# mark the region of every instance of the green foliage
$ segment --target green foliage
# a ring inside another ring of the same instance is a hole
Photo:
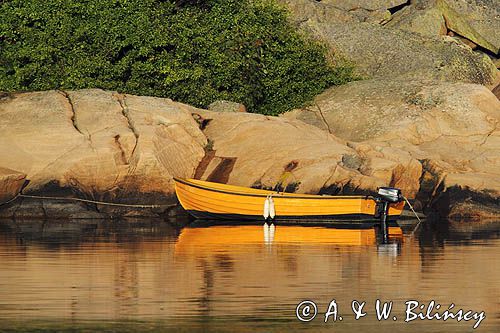
[[[352,79],[352,68],[348,66],[333,66],[328,64],[325,47],[299,34],[288,22],[286,12],[270,0],[179,0],[175,1],[147,0],[9,0],[0,2],[0,91],[100,88],[135,94],[167,97],[203,108],[215,100],[223,99],[243,103],[249,111],[267,114],[277,114],[299,106],[329,86],[344,83]]]

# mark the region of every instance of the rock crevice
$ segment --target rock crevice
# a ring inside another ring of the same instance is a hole
[[[135,127],[134,128],[133,122],[130,117],[128,107],[126,103],[126,96],[124,95],[115,94],[115,96],[121,108],[121,112],[124,118],[126,119],[128,126],[132,132],[135,138],[135,142],[130,156],[131,159],[133,157],[137,147],[139,140],[139,133]]]
[[[78,132],[90,141],[90,134],[85,134],[80,128],[77,121],[76,111],[73,102],[71,98],[67,92],[62,90],[57,91],[60,92],[65,98],[67,102],[69,107],[68,108],[70,112],[71,116],[70,115],[71,122],[75,130]]]

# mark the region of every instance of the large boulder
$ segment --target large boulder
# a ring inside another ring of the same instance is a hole
[[[374,1],[368,0],[324,0],[320,1],[314,0],[278,0],[278,2],[284,5],[292,14],[292,21],[301,26],[306,27],[311,24],[322,23],[362,22],[384,23],[391,19],[391,13],[388,9],[398,9],[405,6],[407,2],[406,0],[378,0]]]
[[[373,11],[383,9],[388,9],[393,8],[404,5],[409,1],[406,0],[320,0],[319,2],[339,7],[347,11],[353,11],[359,9],[364,9],[369,11]]]
[[[284,5],[291,13],[291,20],[298,25],[302,26],[306,26],[309,24],[332,22],[340,23],[355,20],[355,17],[350,13],[344,9],[326,2],[311,0],[278,0],[278,2]]]
[[[332,88],[317,96],[311,106],[286,113],[284,117],[303,121],[327,130],[341,138],[350,141],[350,145],[363,157],[379,157],[385,160],[397,160],[398,156],[418,160],[422,165],[422,174],[417,196],[420,200],[421,207],[434,202],[449,189],[455,191],[459,189],[477,194],[477,198],[487,196],[493,199],[484,202],[495,202],[500,195],[500,129],[497,125],[500,121],[500,101],[486,88],[480,85],[431,81],[406,81],[366,80]],[[441,210],[446,206],[446,215],[453,215],[453,207],[466,197],[455,194],[446,205],[439,204]]]
[[[448,28],[442,12],[438,6],[436,0],[418,0],[411,3],[406,7],[394,14],[386,25],[388,27],[417,33],[424,36],[434,38],[438,36],[443,36],[448,34]]]
[[[204,131],[210,142],[211,149],[197,171],[197,178],[212,181],[235,184],[242,186],[264,188],[286,188],[290,191],[301,193],[327,193],[331,194],[374,193],[379,186],[396,185],[402,187],[407,195],[414,195],[422,165],[408,157],[398,156],[391,160],[377,156],[363,156],[345,142],[327,132],[299,121],[253,114],[228,114],[200,111],[199,115],[204,119],[209,121]],[[402,173],[403,169],[411,172]]]
[[[459,81],[483,84],[489,84],[496,78],[497,72],[496,68],[489,57],[475,52],[452,39],[430,39],[415,33],[396,29],[391,29],[367,23],[328,24],[324,23],[319,23],[311,27],[317,35],[329,45],[337,53],[353,61],[360,75],[365,77],[382,78],[394,78],[403,77],[407,80],[422,79],[436,79],[455,82]]]
[[[204,146],[208,142],[191,115],[195,108],[166,99],[116,94],[96,89],[64,92],[54,91],[19,94],[0,100],[0,167],[17,170],[27,175],[28,184],[24,190],[25,194],[75,195],[87,199],[136,204],[161,204],[173,199],[173,176],[190,177],[204,155]],[[101,213],[107,209],[102,207]]]
[[[294,192],[335,194],[372,193],[380,186],[394,186],[402,188],[404,195],[416,200],[417,208],[433,207],[450,216],[463,216],[471,205],[489,213],[497,211],[498,193],[500,136],[497,129],[500,109],[498,100],[485,88],[478,85],[431,82],[418,83],[402,81],[391,85],[384,81],[370,80],[330,89],[318,97],[309,108],[292,112],[280,118],[255,114],[215,112],[192,107],[166,99],[125,95],[100,90],[56,91],[16,94],[0,100],[0,169],[0,183],[2,199],[10,200],[23,188],[23,194],[83,199],[126,204],[155,204],[163,206],[174,201],[173,176],[190,177],[244,186],[284,189]],[[103,205],[59,200],[38,200],[23,197],[1,207],[0,217],[104,217],[112,215],[145,214],[132,207],[123,209]],[[165,211],[160,207],[149,214],[161,214]]]
[[[402,10],[394,14],[387,26],[415,32],[428,36],[432,36],[445,35],[451,31],[453,35],[457,35],[458,39],[464,41],[473,48],[479,46],[497,56],[500,56],[499,52],[500,48],[500,37],[498,33],[500,29],[500,7],[497,1],[483,0],[475,0],[471,1],[459,0],[419,0],[414,1]]]
[[[346,1],[328,0],[319,1],[309,0],[300,0],[296,1],[280,0],[291,11],[291,18],[294,23],[316,38],[326,43],[337,59],[352,61],[356,66],[358,74],[365,78],[396,78],[404,75],[407,79],[421,78],[456,82],[460,81],[487,85],[492,83],[497,76],[498,44],[497,40],[500,21],[498,17],[498,5],[488,0],[477,0],[466,2],[462,0],[373,1],[353,0]]]
[[[497,0],[437,0],[437,4],[443,15],[446,21],[447,27],[458,34],[465,37],[480,46],[499,56],[500,54],[500,6]]]

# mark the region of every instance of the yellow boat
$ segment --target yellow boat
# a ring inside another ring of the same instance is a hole
[[[192,179],[184,179],[174,178],[177,197],[183,208],[190,214],[198,219],[219,219],[243,221],[264,221],[268,219],[285,222],[314,222],[327,221],[378,222],[385,209],[386,220],[393,223],[400,215],[404,207],[399,190],[390,188],[382,188],[382,195],[378,197],[354,195],[350,196],[334,196],[285,193],[230,185]]]

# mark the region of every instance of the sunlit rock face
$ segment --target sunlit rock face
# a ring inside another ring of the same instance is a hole
[[[172,176],[185,177],[191,176],[204,155],[204,147],[207,141],[191,114],[195,108],[166,99],[132,96],[98,90],[65,91],[55,91],[15,94],[2,99],[0,103],[0,166],[24,173],[29,182],[23,193],[73,195],[89,199],[134,204],[147,203],[160,204],[172,199],[173,187]]]
[[[378,187],[390,184],[403,187],[408,196],[414,196],[422,166],[407,158],[401,158],[397,161],[376,157],[366,159],[345,141],[321,129],[301,121],[246,113],[221,113],[198,109],[166,99],[132,96],[97,90],[82,90],[65,92],[54,91],[18,94],[3,99],[0,104],[0,125],[3,134],[0,144],[0,167],[12,169],[26,175],[27,184],[22,193],[27,194],[84,198],[99,201],[135,204],[170,204],[174,199],[173,177],[193,177],[213,181],[253,187],[274,188],[278,185],[289,191],[304,193],[374,193]],[[95,207],[89,204],[30,200],[23,198],[2,210],[3,216],[44,216],[99,217],[117,214],[130,214],[134,209],[99,206]],[[362,171],[369,163],[370,173]],[[411,173],[400,172],[411,169]]]
[[[433,81],[389,81],[377,79],[354,82],[343,86],[331,88],[316,98],[310,107],[294,110],[285,114],[284,118],[297,119],[331,132],[349,143],[365,161],[360,170],[367,175],[380,175],[380,168],[372,168],[373,164],[384,164],[386,160],[395,161],[407,160],[407,166],[421,164],[420,183],[413,190],[421,205],[431,204],[444,198],[452,203],[445,205],[446,215],[466,215],[463,208],[454,210],[454,203],[463,200],[475,201],[471,195],[460,198],[456,189],[463,189],[479,195],[477,200],[494,205],[484,214],[491,215],[498,202],[500,187],[500,130],[498,126],[500,119],[500,102],[485,86],[470,84]],[[399,169],[401,174],[414,171]],[[387,173],[387,177],[398,177],[393,173]],[[457,199],[449,198],[450,194]]]
[[[167,99],[126,95],[99,90],[55,91],[15,94],[0,100],[0,157],[2,201],[15,197],[24,185],[23,194],[82,198],[90,200],[129,204],[146,204],[167,205],[176,201],[172,177],[188,177],[250,187],[278,189],[301,193],[346,194],[373,193],[381,186],[398,186],[408,198],[414,199],[418,209],[439,207],[446,216],[463,215],[466,210],[474,216],[495,215],[499,188],[499,135],[496,124],[500,118],[500,103],[490,91],[480,85],[432,82],[401,82],[394,84],[373,80],[356,82],[325,91],[307,108],[292,111],[279,118],[255,114],[215,112],[196,108]],[[4,217],[98,217],[165,214],[166,208],[142,210],[77,202],[45,201],[22,198],[4,206],[0,213]]]
[[[500,65],[499,20],[499,6],[497,1],[483,0],[431,0],[395,1],[279,0],[290,12],[291,21],[298,27],[325,44],[331,52],[333,61],[347,61],[353,63],[361,80],[343,86],[330,88],[318,96],[310,106],[288,112],[284,117],[309,123],[347,141],[360,157],[359,171],[365,175],[382,179],[405,189],[410,196],[416,196],[416,206],[437,208],[444,216],[489,216],[498,217],[499,205],[499,134],[497,125],[499,118],[500,75],[497,69]],[[411,179],[420,173],[418,184],[404,180],[396,181],[401,174]]]

